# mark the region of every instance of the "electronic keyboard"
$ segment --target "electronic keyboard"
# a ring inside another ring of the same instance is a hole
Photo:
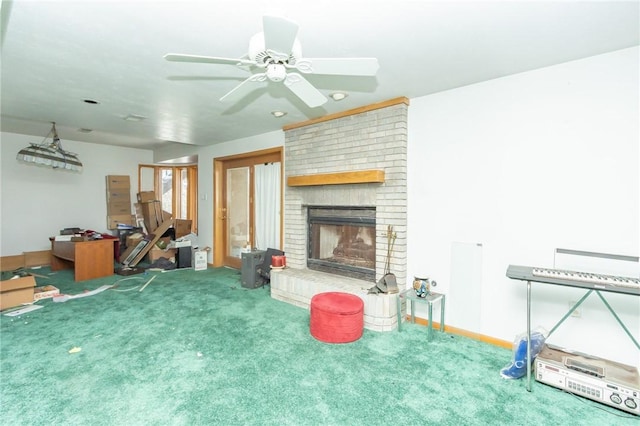
[[[506,275],[510,278],[528,281],[546,283],[599,290],[621,293],[640,295],[640,279],[636,278],[566,270],[536,267],[532,267],[513,265],[509,265]]]
[[[617,286],[640,289],[640,279],[591,273],[566,270],[560,270],[534,267],[531,272],[535,276],[564,279],[596,284],[608,284],[613,286]]]

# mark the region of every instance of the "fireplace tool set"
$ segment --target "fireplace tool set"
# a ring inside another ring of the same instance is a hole
[[[377,284],[368,291],[369,294],[383,293],[394,294],[399,292],[396,277],[390,270],[391,255],[393,251],[393,248],[397,235],[393,230],[392,226],[388,225],[386,234],[387,238],[387,253],[384,274],[382,278],[378,280]]]

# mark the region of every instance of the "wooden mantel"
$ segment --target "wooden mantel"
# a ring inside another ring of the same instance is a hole
[[[287,182],[287,186],[305,186],[328,185],[351,184],[376,183],[384,183],[385,175],[384,170],[365,170],[361,171],[354,171],[333,173],[291,176],[288,177]]]

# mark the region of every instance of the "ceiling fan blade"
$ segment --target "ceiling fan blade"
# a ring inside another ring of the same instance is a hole
[[[296,73],[288,73],[284,81],[285,86],[287,87],[297,96],[310,107],[314,108],[324,104],[328,99],[310,83],[300,74]]]
[[[243,59],[226,58],[205,56],[182,54],[174,54],[170,53],[163,56],[167,61],[180,62],[207,63],[217,64],[242,65],[256,65],[255,61]]]
[[[378,60],[375,58],[304,58],[296,62],[295,67],[302,72],[325,75],[370,76],[375,76],[379,68]]]
[[[234,102],[240,99],[246,95],[250,92],[256,88],[248,83],[259,82],[263,82],[267,79],[266,73],[258,73],[252,75],[222,97],[221,96],[220,101],[225,102]]]
[[[265,44],[265,50],[270,50],[287,55],[289,55],[292,51],[299,27],[296,23],[281,17],[269,16],[263,16],[263,29]]]

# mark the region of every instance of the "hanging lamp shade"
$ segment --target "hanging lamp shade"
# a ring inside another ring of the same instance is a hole
[[[61,169],[80,172],[82,171],[83,165],[78,158],[76,154],[66,151],[62,147],[61,143],[56,130],[55,123],[52,123],[52,128],[41,144],[37,144],[31,143],[29,146],[19,151],[16,158],[20,161],[31,163],[56,169]],[[47,139],[52,135],[52,141],[47,143]]]

